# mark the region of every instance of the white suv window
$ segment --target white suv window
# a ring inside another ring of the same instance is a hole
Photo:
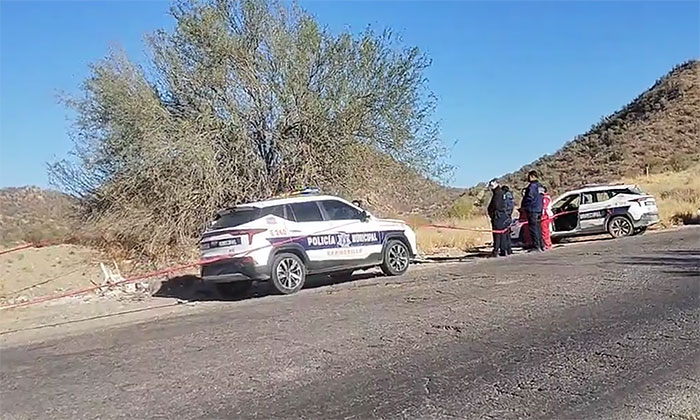
[[[637,188],[626,188],[624,189],[619,189],[611,190],[610,195],[611,193],[611,198],[620,194],[639,195],[643,194],[642,191]]]
[[[360,219],[361,215],[361,211],[347,204],[337,200],[326,200],[321,202],[328,216],[329,220],[349,220]]]
[[[583,204],[587,204],[598,203],[603,202],[609,200],[611,196],[609,191],[599,191],[593,192],[583,193]]]
[[[293,212],[297,222],[310,222],[323,221],[323,217],[321,213],[320,209],[317,203],[313,201],[309,202],[292,203],[290,206]]]
[[[260,209],[252,207],[242,207],[238,208],[232,208],[219,213],[212,224],[212,229],[218,229],[231,228],[246,223],[250,222],[260,217]]]
[[[578,210],[580,203],[580,194],[573,194],[568,196],[564,197],[555,203],[552,207],[554,209],[560,209],[564,211],[571,211]]]
[[[265,216],[272,215],[277,216],[281,218],[288,219],[285,214],[285,206],[283,205],[280,205],[276,206],[266,207],[262,209],[261,216]]]

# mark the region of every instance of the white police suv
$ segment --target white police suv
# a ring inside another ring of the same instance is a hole
[[[216,283],[220,292],[227,294],[241,293],[248,289],[254,280],[269,280],[275,290],[284,294],[294,293],[302,288],[309,274],[326,274],[348,276],[354,271],[379,266],[386,275],[394,276],[404,274],[417,251],[415,234],[409,226],[402,221],[375,218],[363,209],[335,196],[323,195],[316,189],[306,189],[284,197],[241,205],[220,211],[200,240],[202,258],[215,260],[202,266],[201,274],[204,281]],[[220,260],[216,257],[232,257]]]
[[[588,185],[580,189],[567,192],[554,199],[550,205],[549,212],[554,218],[551,227],[551,237],[554,242],[569,237],[593,235],[607,233],[616,238],[644,233],[649,226],[659,223],[659,212],[654,197],[644,193],[635,185],[613,184]],[[511,226],[511,238],[517,242],[523,240],[523,222],[516,219]]]

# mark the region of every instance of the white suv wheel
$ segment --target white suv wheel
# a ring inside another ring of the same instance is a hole
[[[306,271],[303,262],[298,256],[293,254],[284,253],[275,257],[272,266],[272,274],[271,278],[272,284],[277,291],[284,294],[288,294],[295,293],[303,287],[306,275]]]
[[[609,223],[609,233],[615,238],[632,235],[634,229],[632,223],[626,217],[622,216],[615,216]]]
[[[381,267],[382,270],[386,275],[395,276],[403,274],[408,268],[410,261],[408,248],[403,242],[396,240],[391,240],[387,245],[384,252],[384,258]]]

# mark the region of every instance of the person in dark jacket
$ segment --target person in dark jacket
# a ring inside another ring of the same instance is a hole
[[[507,255],[507,245],[504,239],[508,236],[507,231],[510,225],[509,221],[510,217],[507,216],[506,209],[506,203],[503,191],[495,179],[490,181],[488,185],[492,193],[492,197],[487,209],[491,222],[493,241],[493,251],[492,256],[497,257],[500,255]]]
[[[510,228],[513,221],[512,217],[515,205],[515,200],[514,196],[512,192],[508,186],[504,185],[500,187],[503,192],[506,216],[506,225],[508,229],[504,234],[504,235],[501,239],[504,250],[502,251],[500,255],[512,255],[511,233]]]
[[[533,170],[528,173],[529,186],[524,191],[522,202],[522,207],[527,213],[528,228],[531,238],[534,251],[544,251],[544,246],[541,229],[541,222],[543,207],[543,199],[544,189],[538,180],[538,176],[537,172]]]

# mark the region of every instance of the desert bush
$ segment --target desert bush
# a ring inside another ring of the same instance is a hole
[[[403,48],[389,30],[380,34],[368,29],[356,37],[348,32],[333,34],[299,7],[259,0],[184,1],[177,2],[171,9],[176,23],[173,32],[159,31],[148,38],[148,48],[153,60],[143,69],[118,51],[92,66],[90,76],[83,84],[84,95],[65,101],[77,114],[74,129],[75,146],[71,158],[50,165],[52,182],[80,199],[87,220],[103,238],[153,255],[187,243],[207,223],[213,212],[224,206],[261,198],[306,185],[317,185],[332,193],[344,193],[363,185],[368,173],[381,169],[368,166],[368,157],[379,154],[430,178],[443,172],[444,154],[432,116],[434,102],[427,89],[424,73],[430,62],[417,48]]]
[[[474,230],[463,230],[436,228],[431,227],[424,223],[414,225],[418,246],[421,252],[428,254],[433,254],[448,251],[467,251],[477,246],[481,246],[491,239],[489,219],[485,216],[475,216],[469,219],[457,218],[450,218],[437,220],[433,224],[472,229]]]
[[[454,219],[467,219],[475,216],[480,210],[475,204],[475,198],[467,195],[458,198],[447,211],[447,216]]]
[[[645,192],[655,196],[663,226],[692,223],[700,209],[700,165],[696,165],[680,172],[667,172],[659,174],[629,178],[624,181],[639,185]]]

